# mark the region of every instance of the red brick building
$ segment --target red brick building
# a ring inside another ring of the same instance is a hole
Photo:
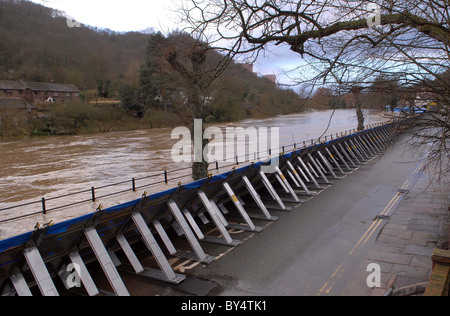
[[[70,84],[50,83],[15,81],[0,80],[0,98],[23,98],[29,102],[36,103],[64,101],[78,99],[80,91],[75,85]]]

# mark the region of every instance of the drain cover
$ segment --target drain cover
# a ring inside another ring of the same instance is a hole
[[[414,285],[426,282],[428,281],[421,278],[413,277],[409,276],[397,276],[394,282],[392,287],[395,289],[399,289]]]

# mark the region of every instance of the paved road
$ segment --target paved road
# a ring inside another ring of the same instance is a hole
[[[401,199],[398,194],[398,190],[413,184],[418,172],[419,156],[406,151],[403,143],[390,148],[384,155],[359,169],[299,207],[288,213],[273,213],[280,217],[278,221],[266,227],[264,231],[251,237],[244,243],[228,252],[225,256],[207,266],[199,265],[186,273],[202,279],[214,281],[222,286],[221,295],[266,295],[270,296],[287,295],[291,296],[306,295],[340,295],[345,287],[347,294],[359,294],[349,292],[348,282],[367,282],[364,277],[357,280],[351,277],[356,273],[369,276],[370,272],[360,271],[362,262],[374,245],[377,236],[383,226],[383,220],[373,221],[379,215],[390,215]],[[355,284],[355,289],[361,288],[361,284]]]
[[[383,295],[392,284],[404,284],[415,278],[419,283],[428,281],[431,268],[431,253],[439,243],[448,240],[450,217],[448,209],[450,178],[438,184],[437,188],[430,187],[426,172],[422,172],[421,161],[426,149],[413,154],[402,141],[389,149],[385,154],[360,168],[290,212],[270,212],[280,218],[275,222],[254,221],[257,225],[265,227],[261,233],[251,233],[233,230],[229,231],[233,238],[243,240],[242,244],[234,248],[201,242],[204,251],[218,259],[208,265],[185,259],[173,258],[168,259],[175,271],[187,275],[187,280],[177,286],[170,286],[162,282],[142,280],[124,275],[125,283],[133,295],[150,295],[171,296],[175,295],[218,296],[296,296]],[[371,272],[366,270],[371,262],[381,266],[381,288],[370,288],[366,285]],[[178,237],[175,241],[177,249],[189,250],[189,246],[184,239]],[[142,260],[144,266],[155,267],[153,257]],[[210,234],[217,234],[211,226]]]

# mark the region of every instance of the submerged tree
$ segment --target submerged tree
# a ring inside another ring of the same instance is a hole
[[[205,122],[208,114],[206,101],[208,89],[211,85],[225,70],[231,61],[231,59],[219,55],[213,51],[207,42],[194,38],[187,33],[173,33],[167,40],[167,45],[164,54],[166,60],[183,81],[180,85],[182,86],[181,92],[182,96],[185,100],[185,107],[179,110],[179,114],[184,120],[185,126],[189,127],[192,136],[194,136],[194,120],[199,119]],[[207,177],[209,164],[202,155],[202,162],[193,162],[192,169],[193,179],[198,180]],[[209,140],[203,139],[202,148],[206,148]],[[202,134],[205,129],[202,125]]]

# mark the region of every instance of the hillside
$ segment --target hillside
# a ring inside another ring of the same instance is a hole
[[[17,80],[20,74],[26,74],[27,80],[34,81],[72,83],[78,86],[81,90],[96,88],[96,79],[110,79],[114,86],[122,82],[129,82],[135,80],[138,76],[137,72],[144,57],[148,35],[133,32],[124,34],[96,30],[85,26],[69,28],[63,13],[34,3],[22,0],[0,0],[0,79]]]
[[[39,119],[24,115],[18,127],[13,117],[2,118],[13,123],[1,125],[0,135],[41,134],[60,134],[131,129],[185,124],[194,113],[189,111],[192,104],[192,88],[203,79],[193,76],[194,81],[188,81],[181,71],[168,62],[168,53],[176,51],[177,61],[192,72],[191,54],[197,42],[190,35],[176,31],[167,35],[160,34],[120,33],[83,26],[79,27],[69,27],[64,13],[24,0],[0,0],[0,80],[18,80],[23,74],[28,82],[52,82],[74,84],[81,90],[81,100],[70,105],[62,104],[40,109]],[[302,111],[305,102],[294,91],[282,89],[268,79],[259,77],[246,66],[232,62],[218,78],[196,95],[205,101],[201,115],[208,123],[237,121],[249,118],[266,117]],[[206,46],[205,63],[201,66],[207,70],[221,59],[220,54]],[[113,108],[104,105],[110,101],[113,105],[122,104]]]

